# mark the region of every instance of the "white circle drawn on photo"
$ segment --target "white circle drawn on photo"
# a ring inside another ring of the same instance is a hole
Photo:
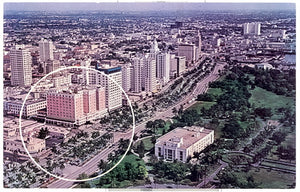
[[[134,134],[135,130],[135,119],[134,112],[132,107],[131,102],[128,96],[120,84],[119,84],[112,78],[103,72],[92,68],[90,68],[83,66],[68,66],[70,67],[66,67],[58,69],[49,73],[36,82],[31,88],[29,92],[27,94],[22,104],[19,116],[19,126],[20,138],[23,146],[27,154],[37,167],[46,173],[58,179],[59,179],[72,182],[83,182],[93,180],[101,177],[113,170],[124,158],[128,152],[133,141]],[[61,177],[50,172],[44,168],[38,163],[35,160],[31,155],[28,150],[24,141],[24,139],[22,133],[22,128],[21,124],[22,118],[23,109],[27,99],[30,94],[35,88],[38,84],[44,80],[49,76],[54,74],[55,73],[65,70],[69,70],[70,69],[80,69],[91,70],[97,72],[97,73],[105,76],[115,84],[121,89],[125,96],[128,102],[128,104],[131,110],[132,116],[132,133],[128,147],[123,155],[119,161],[113,166],[108,170],[103,173],[102,173],[97,176],[90,178],[78,180],[76,179],[72,179]]]

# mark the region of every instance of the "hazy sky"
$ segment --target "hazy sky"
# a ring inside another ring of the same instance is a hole
[[[68,11],[91,10],[107,10],[130,11],[150,11],[169,10],[173,11],[180,10],[233,10],[238,9],[247,10],[251,9],[264,10],[268,9],[285,10],[295,10],[295,4],[291,3],[4,3],[4,11],[62,11],[66,10]]]

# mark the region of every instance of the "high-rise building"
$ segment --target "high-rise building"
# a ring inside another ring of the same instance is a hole
[[[142,91],[142,88],[144,84],[145,80],[143,76],[144,60],[144,58],[142,57],[137,57],[133,59],[133,70],[132,83],[131,88],[132,86],[132,92],[139,93]]]
[[[14,47],[10,52],[11,72],[11,84],[17,86],[31,86],[32,80],[32,70],[31,66],[32,62],[31,54],[30,54],[29,50],[17,47]]]
[[[260,35],[261,33],[260,31],[261,27],[261,23],[255,22],[251,23],[247,23],[243,24],[243,34],[246,35]]]
[[[47,102],[47,117],[46,121],[49,123],[62,124],[68,126],[81,125],[91,120],[98,118],[106,112],[105,107],[105,91],[103,87],[89,87],[82,90],[75,89],[70,91],[60,90],[61,91],[55,90],[49,91],[46,98]]]
[[[196,61],[197,57],[197,52],[196,48],[198,48],[193,44],[180,44],[178,47],[178,56],[184,56],[186,57],[186,61],[189,63],[194,63]]]
[[[52,60],[54,59],[53,52],[53,47],[54,49],[52,41],[49,41],[45,39],[42,39],[39,43],[40,57],[40,61],[42,62],[46,62],[48,60]]]
[[[46,72],[47,74],[58,69],[59,69],[60,65],[60,62],[56,60],[49,60],[47,61],[46,62]]]
[[[47,118],[75,122],[75,124],[83,124],[84,118],[83,98],[83,94],[82,93],[70,92],[66,92],[52,91],[47,94]]]
[[[105,111],[106,107],[105,102],[106,98],[105,100],[105,88],[103,87],[98,87],[96,90],[96,110],[101,112]]]
[[[122,91],[118,85],[122,86],[122,78],[121,67],[112,67],[106,66],[102,65],[104,66],[96,66],[96,69],[103,72],[111,78],[109,78],[101,74],[98,75],[98,80],[97,85],[98,83],[101,85],[105,87],[106,109],[107,107],[109,111],[118,108],[122,107]]]
[[[131,90],[132,88],[132,83],[133,69],[133,65],[132,67],[131,63],[127,63],[129,64],[124,64],[122,67],[122,86],[125,92],[127,92]]]
[[[143,69],[144,75],[143,75],[145,82],[145,91],[148,92],[155,92],[156,90],[156,62],[155,58],[154,58],[150,56],[146,55],[144,59],[144,65]]]
[[[159,52],[158,44],[156,39],[155,39],[151,46],[150,51],[150,57],[155,58],[156,58],[156,56]]]
[[[170,77],[170,54],[168,53],[158,53],[156,57],[156,76],[162,84],[163,85],[165,85],[168,81],[169,83]]]
[[[177,75],[179,76],[185,71],[186,67],[186,58],[183,56],[177,56],[176,58],[175,56],[176,62]]]
[[[197,57],[196,55],[197,58],[195,59],[198,59],[200,54],[201,54],[201,48],[202,44],[201,35],[199,31],[198,32],[195,43],[195,45],[197,48]]]

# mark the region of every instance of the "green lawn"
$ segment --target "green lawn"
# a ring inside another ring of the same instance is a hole
[[[295,175],[293,174],[284,173],[276,171],[270,171],[269,173],[266,169],[262,169],[262,168],[257,172],[256,173],[255,169],[251,169],[248,173],[244,172],[238,172],[236,173],[240,176],[238,177],[244,177],[252,175],[254,179],[255,182],[260,184],[259,185],[258,188],[284,188],[289,188],[288,185],[290,185],[295,182]]]
[[[267,91],[266,90],[259,87],[257,87],[253,90],[249,90],[252,95],[250,99],[249,100],[250,103],[255,105],[255,107],[261,107],[272,108],[272,109],[274,113],[274,109],[282,107],[287,107],[292,109],[295,110],[295,99],[292,97],[288,97],[280,95],[277,95],[274,93]]]
[[[214,94],[212,95],[221,96],[219,95],[223,94],[222,89],[220,88],[209,88],[207,92],[209,94]]]
[[[250,172],[253,176],[255,181],[261,183],[259,186],[259,187],[264,188],[288,188],[288,185],[291,185],[294,181],[295,183],[295,175],[293,174],[289,174],[275,171],[271,171],[269,172],[265,169],[260,169],[259,173],[252,170]]]
[[[150,151],[154,146],[151,141],[151,137],[147,138],[146,138],[142,140],[144,144],[145,148],[146,151]],[[140,141],[139,141],[134,145],[137,146],[140,144]]]
[[[160,136],[163,132],[164,129],[166,134],[167,133],[171,124],[172,123],[168,120],[167,122],[166,120],[166,123],[165,127],[161,128],[158,128],[157,130],[157,134],[160,134]]]
[[[140,158],[132,154],[128,154],[130,155],[126,155],[119,165],[124,164],[127,162],[136,164],[140,163],[141,165],[145,165],[144,161]]]
[[[285,141],[282,142],[281,145],[286,146],[294,146],[292,147],[296,148],[296,134],[294,130],[292,133],[288,133],[287,137],[286,135]]]
[[[211,102],[201,101],[197,101],[195,104],[188,108],[188,110],[190,110],[195,109],[198,113],[199,115],[201,111],[201,108],[205,107],[203,108],[208,109],[215,104],[217,103],[215,102]]]

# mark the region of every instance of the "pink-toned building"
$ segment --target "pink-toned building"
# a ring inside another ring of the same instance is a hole
[[[105,110],[106,109],[105,102],[105,88],[103,87],[99,87],[101,88],[97,88],[96,93],[96,110],[101,111]]]
[[[51,123],[67,126],[81,125],[91,120],[99,118],[102,115],[106,113],[105,102],[105,89],[101,87],[100,88],[92,87],[81,90],[65,91],[50,91],[47,95],[47,117],[46,122]]]
[[[94,90],[84,90],[83,93],[83,105],[84,109],[83,111],[85,114],[90,113],[95,113],[96,111],[96,89],[92,89]]]

